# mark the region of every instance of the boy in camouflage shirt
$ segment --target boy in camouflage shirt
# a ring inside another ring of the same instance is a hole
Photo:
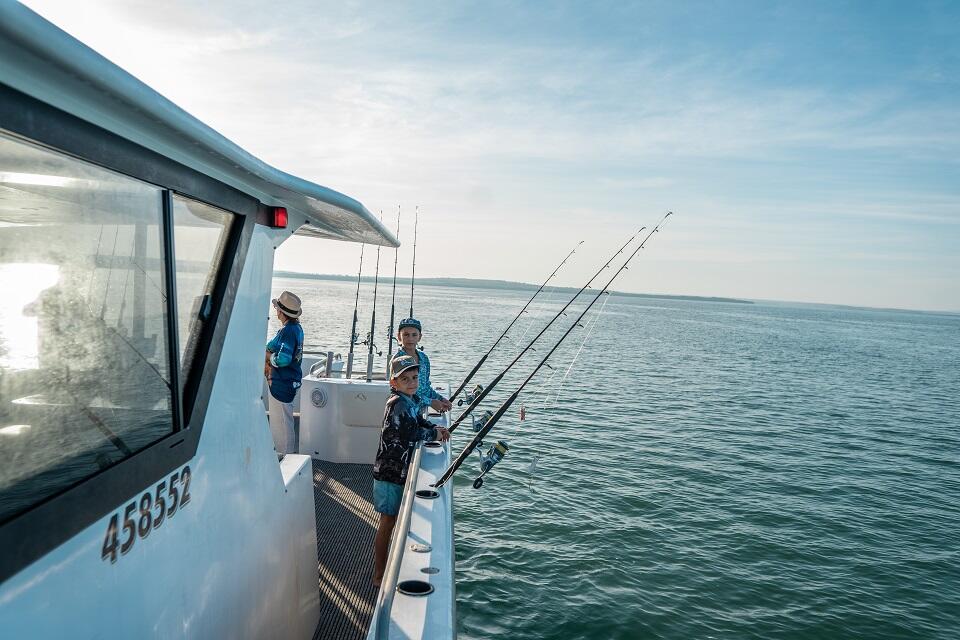
[[[400,356],[391,361],[391,395],[387,401],[378,450],[373,468],[374,484],[373,498],[374,508],[381,516],[375,540],[375,561],[373,581],[375,586],[379,586],[385,569],[389,543],[398,513],[408,469],[415,444],[419,441],[437,440],[446,441],[449,437],[449,431],[441,427],[436,427],[420,415],[418,407],[419,401],[415,394],[419,383],[419,364],[409,356]]]

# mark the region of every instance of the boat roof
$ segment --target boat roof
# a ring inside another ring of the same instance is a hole
[[[249,194],[269,206],[284,207],[305,217],[306,223],[295,232],[300,235],[397,247],[400,242],[361,202],[339,192],[278,170],[255,157],[76,39],[14,0],[0,0],[0,82]]]

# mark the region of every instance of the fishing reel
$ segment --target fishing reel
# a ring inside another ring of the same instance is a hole
[[[372,345],[374,353],[379,357],[382,356],[382,351],[378,349],[377,345],[373,341],[372,336],[370,332],[368,332],[366,337],[364,341],[359,344],[368,345]]]
[[[465,402],[468,404],[472,404],[476,398],[478,396],[482,393],[483,389],[483,385],[477,384],[473,390],[465,393],[464,397],[458,400],[458,406],[462,406]]]
[[[504,458],[508,451],[509,447],[506,441],[499,440],[490,447],[486,453],[480,452],[480,466],[481,474],[473,481],[473,487],[477,489],[481,488],[483,484],[483,478],[490,470]]]
[[[485,410],[479,417],[471,414],[472,426],[474,432],[476,433],[482,430],[485,425],[489,422],[493,415],[493,411],[489,410]]]

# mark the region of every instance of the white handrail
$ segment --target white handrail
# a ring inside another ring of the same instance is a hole
[[[372,620],[375,627],[377,640],[385,640],[389,637],[390,619],[393,601],[396,593],[397,582],[410,524],[422,452],[421,442],[417,442],[414,455],[409,467],[397,521],[394,527],[387,565],[383,578]]]

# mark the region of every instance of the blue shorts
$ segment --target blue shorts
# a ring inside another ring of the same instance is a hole
[[[373,505],[376,512],[386,515],[394,516],[398,515],[404,486],[386,481],[381,481],[374,479],[373,496]]]

